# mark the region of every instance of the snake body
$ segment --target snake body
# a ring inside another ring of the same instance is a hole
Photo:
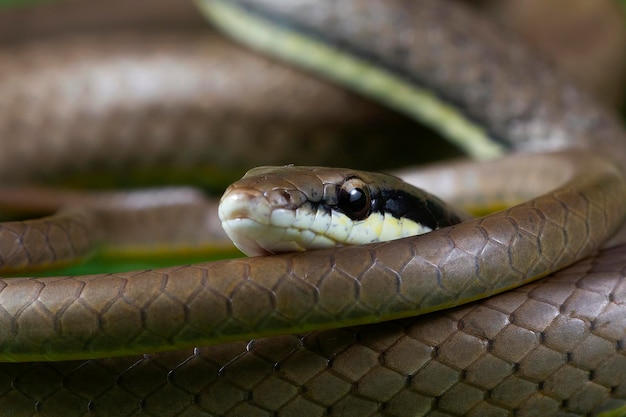
[[[569,167],[561,185],[530,201],[498,213],[418,237],[369,246],[221,262],[96,277],[17,278],[0,280],[0,351],[4,360],[78,359],[207,345],[237,340],[229,344],[141,356],[80,361],[3,364],[0,368],[0,407],[25,415],[264,415],[508,415],[591,414],[623,407],[626,400],[626,357],[624,347],[626,281],[623,276],[624,248],[598,249],[621,225],[624,213],[626,142],[624,130],[612,116],[562,80],[547,66],[533,61],[523,48],[510,48],[498,33],[466,11],[444,1],[363,1],[353,2],[232,2],[276,22],[288,17],[291,26],[329,43],[333,38],[361,58],[394,63],[391,73],[430,87],[487,130],[505,147],[546,152],[547,161]],[[597,254],[539,282],[467,306],[415,318],[411,316],[501,292],[563,268],[591,254]],[[348,26],[335,24],[345,11],[359,18]],[[389,323],[346,328],[342,326],[406,317]],[[498,66],[471,66],[477,62],[489,62],[489,57],[498,57]],[[12,246],[30,232],[27,227],[11,241]],[[270,333],[284,335],[241,342]],[[287,334],[333,327],[296,336]],[[498,86],[517,85],[515,93]]]

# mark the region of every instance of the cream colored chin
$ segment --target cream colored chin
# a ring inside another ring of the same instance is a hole
[[[306,230],[299,230],[292,227],[286,228],[270,224],[262,224],[250,219],[233,219],[224,221],[223,220],[222,225],[227,234],[238,248],[244,253],[249,256],[255,256],[291,252],[297,252],[301,251],[339,246],[339,244],[323,236],[312,233]]]
[[[390,215],[376,213],[361,221],[354,221],[342,213],[323,210],[312,211],[303,209],[294,210],[274,209],[273,211],[261,210],[256,213],[248,207],[245,214],[241,205],[224,203],[220,207],[220,216],[223,228],[237,247],[248,256],[253,256],[355,245],[386,241],[429,232],[431,229],[408,219],[397,219]]]

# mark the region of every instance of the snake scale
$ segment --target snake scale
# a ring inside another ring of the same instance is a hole
[[[589,415],[623,407],[626,400],[626,281],[623,275],[624,247],[600,247],[620,226],[624,211],[625,131],[614,117],[521,48],[513,46],[490,25],[452,1],[361,1],[349,2],[235,2],[278,22],[288,17],[290,25],[327,42],[335,42],[375,63],[390,62],[394,72],[432,88],[499,140],[499,146],[546,154],[545,165],[564,166],[566,185],[518,207],[425,236],[372,246],[178,267],[161,270],[82,277],[2,280],[0,294],[0,345],[3,358],[35,355],[38,350],[60,359],[126,353],[130,346],[152,352],[155,343],[165,345],[183,341],[188,350],[79,361],[9,363],[0,365],[0,408],[14,415],[283,415]],[[435,303],[452,304],[474,287],[474,299],[496,290],[494,281],[503,279],[506,289],[579,261],[572,266],[536,282],[472,304],[412,318],[406,309],[434,308]],[[301,333],[241,341],[262,335],[266,324],[277,324],[280,333]],[[2,243],[26,240],[30,229],[26,227]],[[333,329],[309,331],[330,320],[343,326]],[[382,324],[364,324],[373,313],[378,319],[399,318]],[[67,237],[80,236],[80,227],[63,229]],[[477,287],[450,280],[470,276]],[[191,348],[197,341],[214,344],[216,340],[230,343]],[[356,18],[337,25],[344,12]],[[4,178],[21,178],[8,167]],[[41,234],[49,239],[55,232],[48,229]],[[494,257],[498,262],[484,262],[482,256]],[[36,176],[46,176],[49,163]],[[24,166],[14,157],[14,168]]]

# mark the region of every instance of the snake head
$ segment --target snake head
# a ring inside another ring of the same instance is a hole
[[[429,232],[438,228],[460,222],[462,217],[437,198],[390,175],[337,168],[285,166],[255,168],[227,189],[220,202],[219,213],[223,228],[239,249],[250,256],[299,251],[380,242]]]

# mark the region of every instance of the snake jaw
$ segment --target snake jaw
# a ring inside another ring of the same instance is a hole
[[[306,199],[299,190],[273,189],[260,190],[253,186],[232,186],[227,189],[220,202],[219,215],[223,228],[236,247],[248,256],[257,256],[288,252],[304,251],[313,248],[321,248],[334,247],[339,245],[336,241],[324,234],[331,225],[330,219],[314,211],[298,210]]]
[[[218,213],[223,228],[236,247],[249,256],[258,256],[285,252],[304,251],[307,247],[300,242],[309,243],[319,237],[298,226],[295,201],[301,197],[296,195],[294,190],[268,190],[262,191],[253,187],[243,187],[239,186],[227,189],[221,200]],[[324,242],[324,246],[328,246],[328,242]]]

